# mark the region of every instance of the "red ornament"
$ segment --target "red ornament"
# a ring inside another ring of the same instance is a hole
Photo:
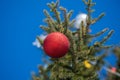
[[[117,69],[114,67],[113,68],[112,66],[111,71],[115,73]]]
[[[68,52],[70,45],[70,43],[67,37],[63,34],[59,32],[54,32],[49,34],[47,34],[49,35],[45,38],[43,47],[46,54],[51,57],[54,58],[59,58],[63,56]]]

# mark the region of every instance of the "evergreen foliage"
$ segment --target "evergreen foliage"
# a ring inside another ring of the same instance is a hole
[[[47,68],[42,67],[44,66],[39,66],[39,74],[37,75],[33,74],[33,80],[99,80],[98,72],[105,63],[102,59],[108,55],[107,51],[102,54],[98,56],[95,56],[95,54],[102,52],[112,47],[112,46],[103,45],[110,37],[114,31],[112,30],[109,31],[108,35],[104,36],[101,41],[97,41],[92,44],[91,43],[93,42],[93,38],[96,38],[108,31],[108,28],[106,28],[99,32],[95,34],[91,34],[89,33],[90,27],[102,18],[102,17],[106,14],[102,13],[96,18],[94,18],[90,15],[95,11],[91,8],[96,4],[90,0],[83,0],[83,1],[86,6],[87,14],[86,24],[85,26],[83,20],[80,25],[80,28],[75,31],[73,31],[69,28],[74,27],[75,18],[71,20],[70,17],[72,16],[73,10],[69,11],[65,8],[61,6],[59,6],[59,0],[55,1],[57,2],[52,2],[47,4],[47,5],[50,9],[50,11],[44,10],[43,11],[46,17],[44,20],[46,24],[39,27],[41,28],[47,32],[48,34],[54,32],[60,32],[66,35],[68,38],[70,42],[70,48],[68,52],[64,57],[58,58],[51,58],[48,60],[52,61],[48,64]],[[116,47],[113,51],[118,57],[120,59],[120,47]],[[117,71],[120,72],[120,61],[119,59],[117,68],[119,68]],[[43,40],[41,40],[38,36],[37,38],[42,45],[43,45]],[[118,78],[116,76],[114,80],[118,80]],[[113,78],[109,79],[107,80],[113,80],[111,79]],[[64,17],[64,19],[61,18]],[[109,74],[112,75],[112,73]],[[92,45],[89,45],[90,44]]]

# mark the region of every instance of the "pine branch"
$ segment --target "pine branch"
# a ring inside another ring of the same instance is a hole
[[[91,23],[92,24],[96,23],[98,21],[105,16],[105,13],[101,13],[98,17],[98,18],[93,19]]]
[[[43,44],[43,39],[42,41],[38,35],[37,38],[37,39],[42,46]]]
[[[65,8],[61,7],[60,6],[60,10],[63,11],[64,17],[64,24],[63,22],[64,25],[63,26],[65,30],[64,29],[64,33],[66,33],[68,28],[68,24],[70,24],[68,22],[67,11]]]
[[[43,67],[44,66],[39,66],[40,74],[43,75],[44,79],[45,80],[49,80],[48,76],[47,75],[46,73],[45,75],[45,71]]]
[[[115,31],[111,30],[106,37],[103,38],[101,42],[100,40],[100,44],[102,44],[106,42],[110,37],[113,33]]]
[[[58,2],[54,3],[50,4],[50,3],[47,4],[51,10],[51,12],[53,12],[56,19],[59,25],[60,24],[61,24],[60,14],[57,9],[57,8],[59,4],[59,0],[56,1]]]
[[[50,28],[46,26],[40,25],[40,28],[44,30],[48,33],[50,33]]]
[[[108,28],[107,28],[103,29],[103,30],[99,32],[94,35],[91,35],[91,37],[96,37],[100,36],[106,32],[107,30],[108,32]]]

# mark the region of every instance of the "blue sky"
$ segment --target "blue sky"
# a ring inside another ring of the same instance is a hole
[[[44,33],[40,28],[39,30],[39,25],[44,24],[43,21],[43,20],[45,16],[43,14],[43,9],[48,9],[48,7],[46,5],[47,2],[51,2],[52,0],[0,0],[0,37],[1,35],[0,42],[0,79],[3,80],[30,80],[31,76],[31,71],[38,71],[37,66],[39,64],[43,64],[41,61],[42,54],[43,52],[32,45],[32,43],[37,35]],[[109,27],[110,29],[114,29],[115,31],[112,37],[111,37],[107,43],[108,44],[116,44],[120,42],[120,36],[119,38],[120,30],[120,15],[119,17],[120,11],[119,5],[120,1],[118,0],[96,0],[97,5],[94,7],[96,11],[93,13],[93,17],[97,17],[101,12],[105,12],[106,14],[106,16],[90,28],[92,28],[92,33],[94,33],[101,30],[106,27]],[[82,0],[61,0],[61,5],[65,7],[69,10],[73,9],[74,11],[73,17],[71,18],[75,18],[77,14],[82,13],[86,13],[84,3],[83,5]]]

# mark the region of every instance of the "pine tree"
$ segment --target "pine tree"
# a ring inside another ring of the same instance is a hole
[[[55,32],[59,32],[64,34],[68,38],[70,42],[70,46],[69,50],[66,55],[60,58],[54,58],[50,57],[48,61],[52,61],[48,64],[47,68],[45,68],[41,65],[40,67],[39,65],[39,74],[37,75],[33,74],[33,80],[99,80],[98,72],[104,64],[103,58],[107,56],[108,54],[105,52],[102,54],[98,56],[95,56],[96,54],[108,49],[112,47],[104,45],[105,42],[109,39],[113,32],[113,30],[109,31],[108,35],[104,36],[101,41],[97,41],[93,43],[93,38],[96,38],[108,31],[108,28],[106,28],[99,32],[95,34],[90,34],[89,31],[91,26],[101,19],[104,15],[104,13],[102,13],[96,18],[94,18],[90,15],[95,11],[91,8],[96,4],[90,0],[83,0],[83,1],[86,6],[87,13],[86,24],[83,20],[79,26],[79,28],[74,31],[71,30],[72,27],[74,27],[74,22],[75,22],[74,18],[72,21],[70,18],[72,16],[73,10],[69,11],[65,8],[61,6],[59,6],[59,0],[55,1],[57,2],[48,3],[47,5],[50,9],[50,11],[45,10],[43,11],[46,17],[44,21],[45,21],[46,25],[43,25],[39,27],[41,28],[47,32],[49,34]],[[44,44],[44,40],[43,40],[38,37],[37,36],[38,41],[42,44],[42,47]],[[63,15],[64,19],[62,19],[62,17]],[[61,12],[62,14],[62,15],[60,14]]]

